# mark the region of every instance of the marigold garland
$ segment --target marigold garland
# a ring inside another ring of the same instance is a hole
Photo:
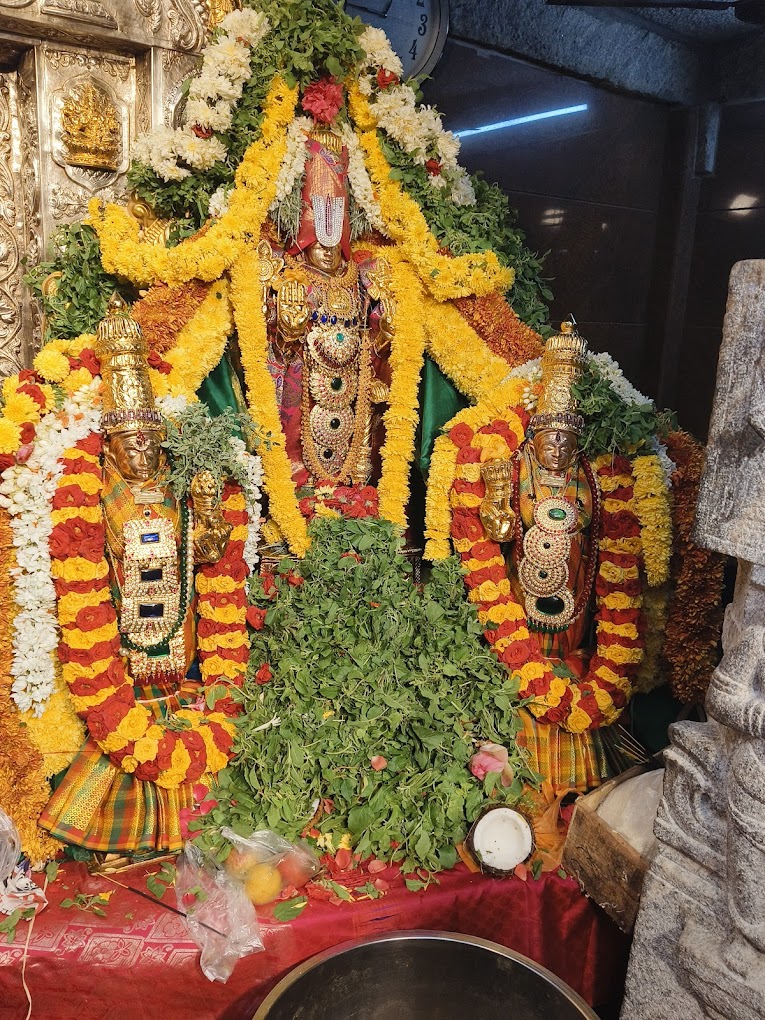
[[[455,305],[468,323],[488,346],[492,352],[512,366],[520,365],[542,356],[543,347],[542,339],[532,328],[521,321],[502,294],[494,292],[480,297],[464,297],[456,300]]]
[[[722,594],[726,557],[700,547],[691,540],[699,487],[704,464],[704,450],[693,437],[682,431],[671,432],[667,439],[668,452],[676,467],[672,477],[673,495],[673,520],[676,538],[672,569],[675,587],[670,603],[663,655],[667,661],[670,687],[677,698],[686,703],[703,702],[717,659],[723,619]]]
[[[494,251],[452,257],[442,253],[438,242],[430,230],[420,207],[390,176],[390,167],[381,150],[376,130],[369,130],[360,135],[360,142],[366,155],[366,163],[379,203],[387,234],[400,248],[428,291],[437,302],[445,302],[458,297],[487,294],[494,291],[505,292],[513,285],[514,270],[502,268]],[[358,122],[359,104],[366,104],[366,99],[359,94],[357,88],[352,87],[349,92],[351,117]]]
[[[267,330],[259,290],[253,283],[259,276],[259,260],[255,251],[246,250],[231,270],[231,293],[250,410],[252,415],[270,441],[261,448],[266,490],[269,496],[269,510],[293,553],[299,556],[305,555],[309,542],[306,523],[298,508],[290,461],[287,455],[274,386],[267,366],[268,348]]]
[[[178,335],[198,311],[209,290],[209,286],[195,279],[177,287],[170,287],[161,283],[154,286],[146,295],[134,304],[131,309],[131,316],[139,325],[150,350],[161,356],[175,345]]]
[[[216,366],[223,356],[233,324],[228,282],[224,279],[213,284],[209,289],[198,310],[180,332],[175,345],[166,355],[164,370],[150,369],[152,387],[156,398],[167,395],[182,396],[189,402],[195,400],[197,391],[206,377]]]
[[[643,653],[642,585],[639,568],[639,524],[632,508],[633,496],[630,462],[623,457],[599,457],[592,466],[603,493],[602,521],[595,586],[596,602],[596,647],[586,675],[578,682],[556,676],[528,627],[525,611],[511,587],[500,545],[488,538],[480,518],[480,506],[486,488],[479,471],[484,460],[511,458],[523,440],[529,415],[520,407],[505,411],[501,418],[475,430],[462,421],[449,430],[448,437],[457,449],[456,474],[449,499],[453,508],[451,534],[467,573],[466,583],[491,647],[518,680],[520,694],[529,699],[527,709],[540,721],[553,724],[575,734],[613,723],[628,702]]]
[[[385,440],[381,451],[382,471],[378,486],[379,510],[380,517],[406,528],[406,511],[409,495],[409,479],[418,419],[418,401],[419,381],[424,359],[426,336],[422,321],[423,287],[399,253],[384,249],[379,253],[390,259],[392,266],[392,287],[396,309],[389,361],[392,373],[388,408],[384,416]]]
[[[90,221],[99,238],[102,263],[107,272],[123,276],[135,284],[144,285],[160,281],[173,285],[193,280],[216,281],[235,263],[249,244],[256,243],[275,195],[275,183],[286,149],[287,128],[295,113],[298,89],[290,89],[282,78],[276,76],[263,105],[264,116],[260,138],[248,147],[235,175],[235,189],[230,193],[228,211],[210,226],[171,249],[139,240],[139,223],[123,208],[110,204],[103,209],[98,199],[92,199],[89,208]]]
[[[640,522],[645,571],[648,585],[654,588],[668,580],[670,560],[672,552],[672,522],[668,489],[661,463],[655,454],[634,457],[632,464],[634,483],[634,509]]]
[[[493,399],[487,399],[474,406],[463,409],[444,426],[444,434],[436,439],[430,467],[426,500],[425,527],[426,546],[424,553],[425,559],[432,561],[448,557],[451,553],[451,520],[450,491],[455,478],[459,449],[451,437],[458,426],[464,426],[472,432],[477,432],[500,414]],[[519,403],[527,382],[521,379],[507,379],[498,392],[498,399],[506,399],[505,406],[513,407]]]
[[[59,491],[66,489],[66,506],[53,512],[54,526],[50,541],[61,637],[59,656],[75,709],[85,720],[91,737],[114,764],[139,778],[169,789],[199,779],[205,771],[215,771],[226,763],[232,748],[234,728],[223,712],[183,708],[173,717],[184,729],[155,722],[149,710],[136,703],[133,684],[120,653],[120,637],[109,584],[109,569],[105,557],[105,529],[101,505],[102,471],[99,461],[100,436],[93,434],[64,453],[64,472],[59,482]],[[239,499],[230,503],[233,491],[227,486],[222,507],[234,530],[222,562],[201,569],[197,584],[209,599],[207,621],[212,625],[205,637],[213,639],[204,667],[209,681],[217,684],[222,676],[237,684],[245,673],[247,655],[242,655],[241,644],[227,649],[219,639],[232,625],[241,632],[244,625],[246,569],[243,559],[244,542]]]
[[[17,828],[23,849],[34,865],[54,856],[60,847],[58,842],[38,828],[37,820],[50,794],[42,755],[31,740],[10,697],[12,652],[10,642],[6,640],[0,642],[0,803]],[[15,561],[11,532],[6,511],[0,509],[0,617],[9,628],[16,610],[11,587],[11,574]]]

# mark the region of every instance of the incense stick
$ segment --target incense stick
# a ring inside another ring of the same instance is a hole
[[[153,903],[186,919],[189,916],[184,912],[143,891],[122,883],[107,875],[100,875],[106,880],[111,882],[116,885],[148,900]],[[219,936],[226,938],[228,937],[224,933],[200,920],[196,920],[199,925]]]

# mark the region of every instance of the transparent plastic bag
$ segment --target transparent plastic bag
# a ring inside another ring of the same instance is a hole
[[[596,812],[611,828],[617,832],[646,859],[651,860],[655,855],[658,844],[653,832],[654,824],[662,791],[664,769],[656,769],[634,777],[616,786],[597,807]]]
[[[12,875],[19,858],[21,850],[19,835],[13,822],[0,807],[0,884],[4,884]]]
[[[293,844],[269,830],[257,830],[247,837],[239,835],[225,826],[220,833],[231,843],[231,850],[224,864],[224,869],[234,879],[242,883],[250,901],[257,906],[268,904],[279,898],[285,890],[297,890],[313,878],[321,868],[317,858],[305,843]]]
[[[0,808],[0,913],[10,915],[16,910],[34,908],[37,913],[47,905],[47,897],[31,878],[29,862],[25,859],[19,863],[21,851],[21,842],[14,823],[4,811]]]
[[[188,842],[178,862],[175,885],[178,907],[184,913],[191,937],[201,950],[200,966],[208,980],[226,983],[237,961],[241,958],[264,949],[256,913],[242,885],[206,859],[199,849]]]

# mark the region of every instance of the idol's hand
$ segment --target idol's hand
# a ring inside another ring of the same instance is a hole
[[[505,501],[497,503],[484,499],[481,505],[479,513],[481,521],[488,536],[492,540],[498,542],[506,542],[512,538],[515,525],[515,514],[511,506]]]
[[[277,322],[279,331],[284,339],[292,342],[302,339],[310,314],[307,296],[307,290],[304,284],[296,280],[287,280],[280,287],[277,294]]]
[[[226,549],[233,526],[223,518],[222,513],[218,507],[216,511],[199,519],[195,524],[193,537],[195,558],[195,563],[215,563],[220,560]]]
[[[385,356],[389,353],[392,340],[395,332],[394,325],[396,310],[396,306],[393,301],[387,300],[384,305],[379,327],[379,332],[375,342],[375,353],[379,356]]]

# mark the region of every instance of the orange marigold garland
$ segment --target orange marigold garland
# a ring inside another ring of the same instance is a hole
[[[691,538],[704,459],[703,447],[690,435],[680,430],[669,434],[666,441],[668,452],[676,467],[672,477],[673,497],[673,522],[675,533],[675,551],[672,564],[672,573],[676,583],[670,604],[663,655],[668,663],[669,681],[673,694],[684,703],[703,702],[714,669],[718,660],[718,650],[723,618],[722,593],[726,557],[695,545]]]
[[[211,286],[198,280],[192,280],[173,288],[161,283],[154,285],[144,297],[132,306],[131,315],[139,325],[151,351],[158,355],[164,354],[174,346],[178,335],[200,308]]]
[[[493,352],[513,366],[541,357],[543,350],[542,339],[533,329],[520,320],[503,295],[496,291],[483,296],[458,298],[455,303],[460,312]]]
[[[136,703],[133,683],[120,652],[120,636],[109,584],[109,570],[105,555],[105,529],[101,505],[102,473],[99,458],[101,439],[93,433],[64,454],[64,468],[53,503],[53,528],[50,538],[52,572],[56,587],[61,635],[59,656],[76,711],[85,720],[91,737],[114,764],[139,778],[169,789],[198,779],[207,771],[215,772],[227,763],[232,749],[234,726],[223,711],[209,711],[206,705],[182,709],[173,715],[179,726],[157,723],[146,708]],[[242,651],[241,634],[247,641],[244,613],[247,569],[243,559],[242,496],[232,485],[224,490],[223,513],[235,527],[225,555],[219,563],[200,570],[198,583],[203,595],[206,650],[202,666],[205,683],[218,685],[224,675],[229,683],[241,684],[248,658]]]
[[[488,640],[500,660],[518,680],[521,695],[530,699],[526,707],[540,721],[555,724],[575,734],[612,723],[626,706],[643,653],[642,583],[640,576],[640,526],[632,507],[632,474],[629,461],[623,457],[600,457],[592,465],[603,499],[597,570],[595,577],[597,644],[586,675],[578,682],[556,676],[529,629],[525,609],[512,591],[500,545],[487,537],[478,511],[486,488],[480,474],[481,462],[501,455],[508,458],[514,455],[524,436],[529,417],[522,408],[516,408],[499,419],[475,431],[462,421],[447,433],[458,450],[456,475],[451,491],[453,541],[467,572],[466,583]]]

